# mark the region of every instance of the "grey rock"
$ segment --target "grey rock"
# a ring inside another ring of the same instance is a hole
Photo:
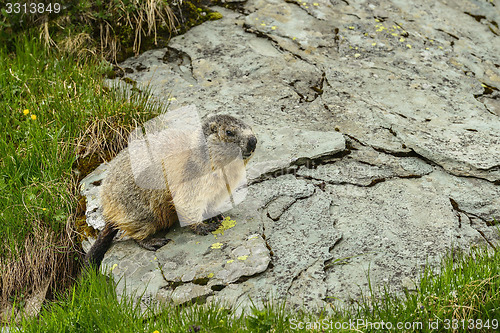
[[[327,271],[326,283],[329,287],[329,296],[344,300],[369,294],[367,277],[369,276],[374,286],[390,285],[393,291],[401,290],[400,281],[404,276],[416,280],[420,271],[428,264],[436,267],[444,253],[453,246],[467,250],[471,244],[484,242],[480,234],[465,220],[460,224],[460,218],[442,189],[435,186],[435,172],[418,179],[392,179],[371,187],[363,187],[348,185],[327,185],[327,191],[333,195],[332,213],[338,220],[336,226],[343,234],[343,239],[334,249],[335,257]]]
[[[187,283],[175,288],[168,296],[168,302],[172,302],[172,303],[177,305],[182,304],[196,300],[201,300],[202,298],[206,298],[214,293],[209,286],[199,285],[191,283]],[[161,291],[165,293],[165,289]]]
[[[95,229],[100,230],[104,229],[105,222],[102,216],[102,208],[100,202],[100,195],[99,193],[102,180],[106,177],[107,171],[107,163],[102,164],[80,182],[80,191],[81,195],[86,197],[87,201],[86,208],[86,220],[87,224]]]
[[[232,283],[244,276],[251,276],[265,270],[270,262],[269,252],[262,237],[258,234],[247,235],[241,234],[237,235],[239,228],[235,227],[216,239],[212,236],[199,238],[195,235],[186,235],[158,250],[156,254],[161,265],[164,276],[167,282],[180,282],[185,283],[212,277],[216,284],[225,285]]]
[[[296,203],[296,198],[295,198],[288,196],[280,196],[274,200],[268,205],[267,209],[269,217],[274,220],[279,219],[279,218],[283,212],[287,210],[295,201]]]
[[[500,122],[498,108],[500,38],[493,22],[500,22],[500,15],[490,2],[380,1],[376,4],[352,1],[291,2],[282,0],[247,0],[241,13],[216,7],[224,15],[222,20],[207,22],[171,40],[168,48],[152,50],[125,61],[121,67],[144,69],[125,74],[140,89],[150,88],[155,100],[170,103],[171,108],[194,103],[202,117],[210,113],[229,113],[250,123],[259,139],[255,157],[248,165],[248,194],[242,203],[227,213],[237,224],[220,235],[197,236],[177,226],[166,235],[174,240],[155,253],[146,252],[130,241],[117,241],[106,256],[103,269],[119,280],[118,290],[142,289],[141,303],[169,301],[183,303],[194,299],[221,300],[237,304],[244,308],[268,299],[286,297],[290,305],[311,308],[341,304],[368,294],[368,277],[375,291],[387,285],[395,294],[418,285],[418,274],[427,263],[435,268],[442,256],[453,247],[467,251],[471,245],[498,241],[498,233],[493,224],[500,219]],[[99,170],[82,182],[88,202],[87,219],[94,227],[101,227],[98,182],[104,172]],[[109,85],[131,86],[118,79],[108,81]]]
[[[414,281],[407,277],[404,277],[401,282],[401,284],[402,288],[407,290],[410,291],[416,291],[417,289],[417,285]]]
[[[310,131],[299,129],[292,131],[288,128],[283,128],[275,131],[269,132],[264,131],[259,133],[260,146],[249,164],[248,179],[252,181],[257,179],[262,175],[286,169],[298,164],[303,164],[311,160],[319,159],[321,157],[334,155],[345,150],[345,141],[341,133],[333,131],[329,132],[315,131]]]

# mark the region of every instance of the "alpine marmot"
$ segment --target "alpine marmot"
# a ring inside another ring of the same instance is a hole
[[[199,144],[200,137],[192,134],[193,142],[187,142],[186,135],[174,135],[158,136],[160,157],[156,167],[149,165],[138,171],[134,169],[134,154],[130,145],[119,153],[110,163],[109,172],[102,184],[100,193],[104,219],[106,224],[86,256],[86,264],[99,266],[119,229],[133,239],[143,248],[154,251],[168,243],[169,239],[153,237],[156,232],[170,227],[178,221],[188,224],[195,233],[204,235],[218,228],[222,218],[217,209],[230,198],[235,188],[244,180],[245,166],[255,150],[257,139],[250,126],[238,119],[228,115],[216,115],[207,118],[201,127],[200,134],[203,138],[203,144]],[[145,164],[139,160],[139,165]]]

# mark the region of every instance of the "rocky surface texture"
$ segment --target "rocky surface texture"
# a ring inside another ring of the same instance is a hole
[[[336,1],[250,0],[234,9],[215,8],[225,16],[220,20],[205,23],[172,40],[167,48],[148,51],[121,64],[130,80],[114,80],[110,84],[134,85],[141,90],[148,86],[156,97],[174,107],[195,104],[202,116],[209,113],[229,113],[251,123],[259,139],[256,155],[249,165],[248,197],[241,205],[226,213],[234,222],[227,222],[224,233],[197,237],[187,228],[176,227],[167,234],[173,241],[156,252],[146,252],[130,241],[116,241],[104,260],[103,269],[119,279],[118,290],[135,291],[145,304],[161,301],[223,300],[243,306],[269,298],[286,298],[291,306],[321,307],[350,301],[368,292],[368,274],[375,289],[386,284],[395,292],[414,288],[419,272],[428,263],[434,266],[452,246],[467,250],[472,244],[494,242],[498,236],[493,220],[500,221],[500,13],[500,5],[492,1]],[[88,194],[88,221],[99,227],[98,180],[105,176],[105,164],[83,182],[84,193]]]

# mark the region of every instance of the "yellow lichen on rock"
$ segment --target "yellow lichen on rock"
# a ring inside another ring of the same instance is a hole
[[[234,227],[236,225],[236,221],[232,220],[231,219],[228,215],[227,217],[225,217],[218,229],[217,229],[211,233],[216,237],[216,240],[218,235],[224,235],[224,232],[229,229]]]

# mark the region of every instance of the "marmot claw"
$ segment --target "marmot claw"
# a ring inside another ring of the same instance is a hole
[[[155,238],[151,238],[143,240],[136,240],[137,244],[141,246],[143,248],[150,251],[155,251],[162,247],[168,243],[173,240],[166,238],[162,237],[159,237]]]
[[[196,234],[201,235],[205,235],[218,229],[222,222],[224,218],[222,214],[220,214],[207,220],[202,223],[192,225],[191,228]]]

